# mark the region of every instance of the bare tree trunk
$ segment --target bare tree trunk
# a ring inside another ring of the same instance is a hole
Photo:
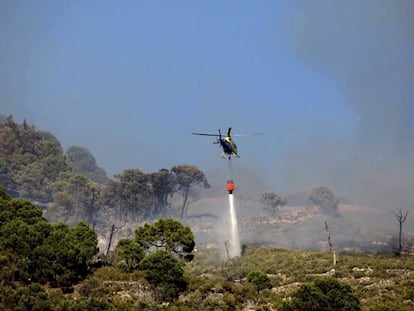
[[[333,266],[337,265],[336,264],[336,254],[335,249],[334,249],[332,244],[331,241],[329,229],[327,222],[325,220],[325,227],[328,240],[329,250],[333,255]]]
[[[115,228],[115,224],[113,224],[111,228],[110,235],[108,240],[108,244],[107,248],[106,255],[108,255],[110,250],[113,236]]]
[[[399,234],[398,251],[399,255],[401,253],[403,248],[402,245],[402,226],[405,221],[406,221],[408,213],[408,211],[404,212],[406,213],[404,214],[401,208],[399,211],[399,212],[394,214],[396,218],[399,223]]]
[[[188,199],[189,188],[187,188],[186,190],[185,188],[183,199],[183,203],[181,213],[181,219],[183,219],[186,214],[186,207]]]

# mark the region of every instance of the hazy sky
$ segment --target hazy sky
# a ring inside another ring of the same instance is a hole
[[[226,161],[219,158],[220,151],[210,138],[191,136],[191,132],[212,132],[232,126],[234,133],[265,132],[264,136],[242,137],[237,140],[241,158],[233,161],[234,174],[245,184],[286,194],[318,185],[327,185],[339,194],[363,203],[392,208],[411,208],[414,185],[414,61],[414,1],[203,1],[21,1],[5,0],[0,2],[0,114],[12,114],[19,123],[25,118],[39,129],[52,132],[66,149],[72,145],[87,146],[111,177],[129,167],[151,172],[183,163],[197,165],[214,181],[227,167]]]

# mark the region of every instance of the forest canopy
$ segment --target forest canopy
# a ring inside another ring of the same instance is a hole
[[[142,221],[152,218],[170,216],[172,211],[170,199],[176,194],[182,198],[182,204],[177,204],[176,208],[183,219],[187,215],[189,198],[197,194],[197,190],[209,187],[205,174],[198,167],[191,165],[177,165],[169,169],[163,168],[156,172],[146,173],[136,168],[125,169],[122,173],[116,174],[113,179],[108,178],[104,169],[98,165],[94,156],[87,148],[80,146],[71,146],[65,153],[58,139],[51,133],[37,130],[34,125],[30,125],[24,120],[22,124],[15,123],[12,116],[1,116],[0,121],[0,183],[13,198],[25,197],[45,211],[44,216],[49,220],[53,222],[63,221],[69,224],[77,224],[80,220],[92,225],[97,223],[120,222],[124,223]]]
[[[30,202],[24,199],[13,199],[5,193],[4,189],[0,184],[0,258],[1,262],[0,277],[5,283],[18,282],[28,283],[35,282],[43,284],[47,283],[53,286],[70,286],[76,283],[87,275],[89,270],[89,261],[97,252],[97,235],[89,226],[82,222],[72,227],[62,223],[50,224],[42,215],[42,211],[37,208]]]

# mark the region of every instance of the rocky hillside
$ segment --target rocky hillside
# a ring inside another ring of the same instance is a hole
[[[392,251],[397,247],[398,223],[392,213],[385,212],[374,208],[342,204],[338,205],[342,217],[331,217],[321,214],[315,206],[285,206],[280,208],[277,217],[269,217],[258,202],[237,202],[239,232],[242,243],[247,244],[264,245],[278,248],[301,249],[310,249],[324,251],[329,249],[325,224],[328,224],[332,244],[336,250],[384,252]],[[186,224],[190,226],[195,234],[199,246],[220,245],[224,246],[224,241],[228,240],[229,234],[229,218],[227,197],[221,198],[208,198],[194,203],[191,207],[190,217],[186,220]],[[412,250],[414,243],[414,233],[408,224],[404,229],[404,244],[407,251]]]
[[[406,311],[414,309],[414,256],[377,255],[364,253],[352,254],[340,253],[336,264],[334,267],[331,254],[327,252],[276,249],[267,247],[246,247],[241,257],[228,261],[221,260],[218,249],[214,248],[196,253],[194,260],[186,265],[185,270],[189,284],[187,290],[181,293],[177,301],[160,303],[156,301],[157,292],[150,288],[139,273],[131,274],[124,273],[115,268],[106,267],[99,269],[88,279],[76,286],[74,293],[66,295],[66,299],[98,301],[105,306],[109,305],[115,310],[265,310],[281,310],[284,301],[289,301],[298,289],[318,279],[332,278],[343,284],[349,285],[353,293],[358,300],[361,310],[399,310]],[[263,271],[269,280],[266,286],[259,289],[247,277],[250,271]]]

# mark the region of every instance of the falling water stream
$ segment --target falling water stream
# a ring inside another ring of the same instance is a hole
[[[241,249],[239,237],[238,226],[236,212],[234,205],[233,193],[229,193],[229,203],[230,213],[231,229],[229,253],[230,257],[233,258],[241,255]]]

